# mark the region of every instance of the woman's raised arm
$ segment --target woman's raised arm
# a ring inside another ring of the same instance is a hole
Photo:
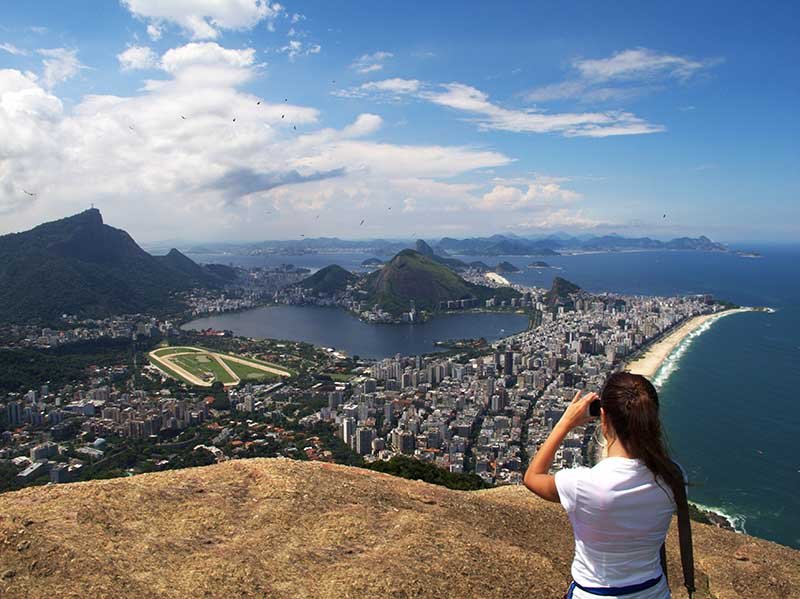
[[[556,453],[568,433],[574,428],[591,420],[589,413],[589,404],[598,397],[596,393],[592,392],[583,395],[578,391],[560,419],[551,432],[547,439],[537,451],[526,472],[523,481],[524,485],[531,491],[547,501],[558,502],[559,497],[553,475],[548,474]]]

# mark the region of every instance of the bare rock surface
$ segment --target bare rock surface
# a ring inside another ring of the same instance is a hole
[[[0,495],[0,598],[107,597],[225,597],[324,598],[389,597],[396,598],[561,598],[569,582],[573,543],[570,526],[560,507],[540,500],[521,487],[462,492],[349,467],[281,459],[255,459],[119,479],[34,488]],[[800,597],[800,553],[784,546],[694,523],[698,598]],[[674,526],[668,541],[670,580],[675,597],[684,597]]]

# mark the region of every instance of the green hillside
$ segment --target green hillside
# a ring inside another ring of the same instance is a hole
[[[395,314],[408,310],[413,300],[417,309],[432,311],[437,310],[440,302],[445,301],[475,298],[483,300],[493,297],[509,299],[520,295],[511,288],[495,289],[467,282],[452,270],[417,251],[408,249],[400,252],[381,269],[369,275],[365,283],[365,288],[368,293],[368,301],[391,313]]]
[[[127,232],[104,224],[98,209],[90,209],[74,216],[43,224],[28,231],[0,237],[0,322],[51,322],[65,313],[88,317],[103,317],[115,314],[180,308],[170,293],[193,287],[193,277],[152,256],[140,248]]]
[[[345,269],[337,265],[330,265],[318,271],[300,282],[300,286],[315,294],[322,293],[330,295],[336,292],[344,291],[348,286],[356,281],[357,277]]]

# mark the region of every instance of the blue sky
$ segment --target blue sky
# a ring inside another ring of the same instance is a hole
[[[122,2],[48,2],[4,4],[0,14],[0,233],[13,231],[97,205],[108,223],[128,229],[138,239],[233,240],[332,235],[343,237],[465,236],[509,232],[531,236],[555,232],[645,234],[661,238],[705,234],[722,241],[798,240],[798,144],[797,7],[792,2],[745,6],[729,3],[503,3],[268,3],[255,0],[126,0]]]

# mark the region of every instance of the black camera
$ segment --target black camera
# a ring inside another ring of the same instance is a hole
[[[597,399],[592,401],[589,405],[589,415],[593,417],[599,417],[600,415],[601,402],[600,399]]]

